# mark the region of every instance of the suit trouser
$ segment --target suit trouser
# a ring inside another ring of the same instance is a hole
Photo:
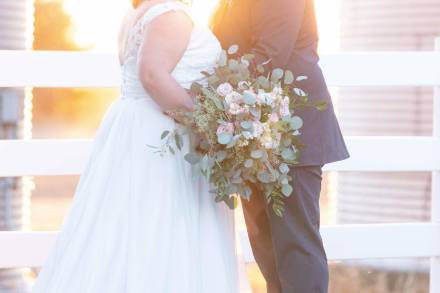
[[[290,198],[285,198],[285,211],[282,218],[278,217],[266,203],[263,194],[254,192],[250,201],[242,200],[246,223],[253,252],[256,260],[266,280],[269,293],[326,293],[328,289],[328,269],[327,260],[319,230],[320,224],[319,197],[321,189],[322,175],[322,166],[299,166],[292,169],[290,174],[293,179],[292,183],[294,191]]]

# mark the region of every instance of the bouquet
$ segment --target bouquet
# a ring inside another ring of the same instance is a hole
[[[290,70],[275,69],[266,73],[263,64],[255,64],[253,54],[238,55],[238,46],[233,46],[223,52],[213,73],[203,72],[207,80],[206,86],[194,82],[191,88],[191,92],[195,98],[195,106],[192,112],[180,112],[181,121],[197,138],[193,151],[185,155],[186,161],[197,167],[201,174],[208,178],[213,187],[216,202],[224,202],[231,208],[236,208],[238,196],[249,200],[256,189],[263,193],[276,215],[281,217],[284,211],[284,198],[292,195],[294,182],[289,174],[291,167],[298,163],[301,150],[305,146],[300,143],[300,138],[303,119],[294,113],[296,109],[312,107],[322,110],[326,107],[325,101],[310,102],[306,92],[298,86],[307,76],[294,76]],[[161,152],[169,152],[174,153],[182,148],[182,133],[175,131],[167,131],[162,134],[163,145],[159,148]]]

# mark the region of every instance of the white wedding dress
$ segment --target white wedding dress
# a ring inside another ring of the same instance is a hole
[[[194,176],[192,168],[183,158],[190,148],[187,137],[184,150],[174,155],[168,154],[162,157],[146,145],[161,145],[160,135],[163,131],[181,127],[163,113],[156,103],[144,90],[138,78],[136,69],[138,48],[142,41],[142,30],[154,17],[172,10],[187,10],[186,6],[176,1],[169,1],[154,5],[144,14],[131,30],[127,41],[126,52],[121,68],[122,78],[121,97],[112,103],[98,128],[91,153],[76,189],[72,205],[65,219],[55,244],[43,266],[33,288],[32,293],[238,293],[233,213],[223,204],[215,204],[205,178]],[[203,80],[203,75],[199,72],[212,70],[221,50],[220,44],[207,27],[195,24],[188,48],[172,74],[184,88],[189,88],[192,82]]]

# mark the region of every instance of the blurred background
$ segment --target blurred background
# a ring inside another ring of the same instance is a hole
[[[331,53],[350,51],[413,51],[434,49],[434,38],[440,36],[440,0],[316,0],[320,32],[320,53]],[[126,10],[130,8],[128,0],[0,0],[0,50],[91,50],[116,52],[116,36],[118,27]],[[321,198],[322,224],[406,222],[428,221],[430,216],[430,173],[345,173],[326,173]],[[92,138],[107,107],[119,94],[118,89],[0,88],[0,139],[35,138]],[[375,87],[361,88],[331,88],[344,135],[431,135],[433,89],[421,87]],[[71,203],[78,176],[0,178],[0,230],[58,230]],[[428,261],[421,259],[395,259],[331,263],[330,293],[349,293],[428,292]],[[0,293],[25,293],[38,272],[38,268],[15,270],[0,270]],[[215,0],[194,0],[193,6],[200,21],[207,22],[210,12],[215,5]],[[264,282],[256,265],[249,265],[248,270],[254,292],[265,292]]]

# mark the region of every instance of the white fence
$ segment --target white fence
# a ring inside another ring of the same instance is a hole
[[[326,226],[321,229],[329,260],[338,260],[373,258],[400,258],[427,257],[431,258],[431,272],[430,293],[440,292],[440,52],[431,52],[348,53],[322,56],[321,64],[330,86],[431,86],[436,88],[434,103],[434,132],[432,137],[347,137],[347,143],[352,157],[348,160],[326,166],[326,171],[432,171],[432,221],[425,223],[355,225]],[[120,82],[117,59],[113,54],[96,53],[0,51],[0,87],[18,86],[45,87],[117,87]],[[0,141],[0,176],[81,174],[91,147],[91,140],[46,140],[28,140]],[[0,232],[0,268],[33,267],[41,265],[55,239],[56,232],[20,232]],[[243,232],[244,254],[247,261],[253,260],[247,237]],[[440,51],[440,38],[436,45]]]

